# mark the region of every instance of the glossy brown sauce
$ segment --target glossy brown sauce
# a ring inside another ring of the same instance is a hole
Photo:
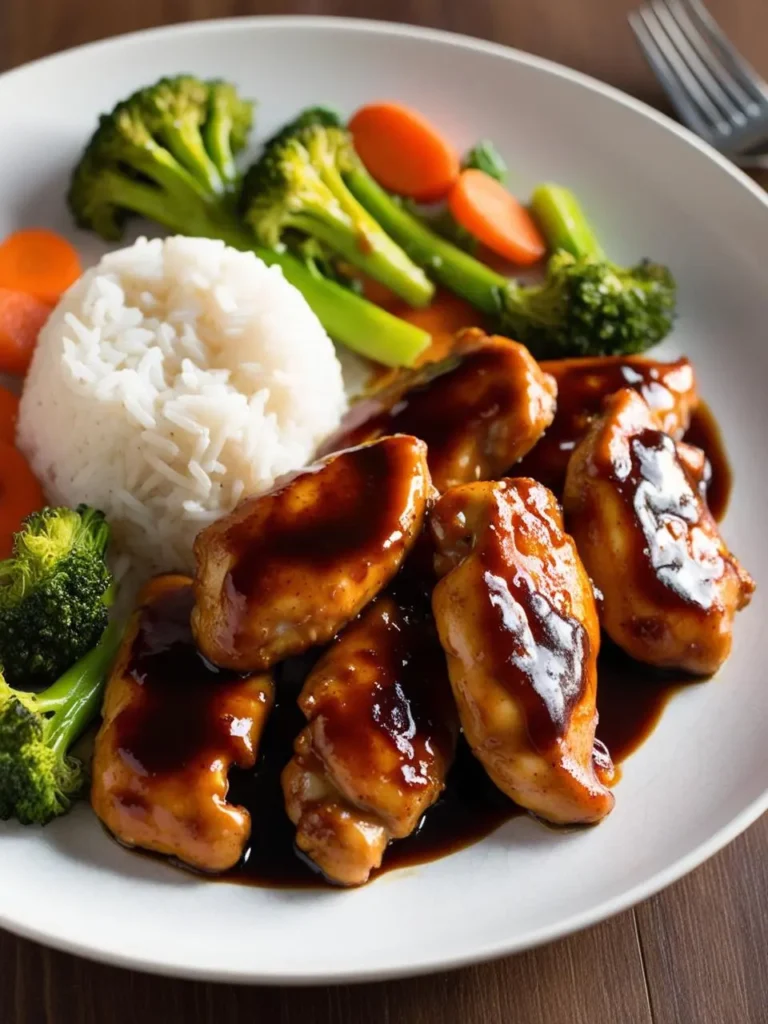
[[[533,385],[526,375],[517,350],[505,341],[500,343],[482,335],[479,340],[466,339],[465,346],[443,361],[397,377],[392,385],[355,404],[337,432],[327,443],[326,450],[331,451],[378,437],[398,433],[416,436],[427,443],[429,467],[436,487],[441,491],[458,482],[484,477],[494,444],[494,425],[510,432],[515,432],[515,413],[526,403],[527,389]],[[542,389],[537,384],[536,395]]]
[[[548,750],[568,729],[573,708],[582,697],[590,670],[590,640],[584,625],[577,619],[558,610],[557,606],[570,607],[569,594],[560,592],[549,596],[538,589],[524,568],[527,537],[534,538],[536,547],[543,543],[542,534],[546,534],[551,559],[561,575],[573,579],[577,573],[573,544],[548,513],[558,514],[554,499],[539,484],[520,479],[514,487],[505,490],[502,482],[495,490],[496,507],[486,541],[473,550],[481,562],[488,601],[484,605],[485,622],[481,631],[487,642],[488,671],[498,679],[504,679],[516,703],[523,708],[528,733],[535,748],[540,751]],[[520,556],[519,568],[512,574],[505,550],[510,533]],[[541,509],[541,495],[545,496],[550,506]],[[511,529],[509,519],[516,525]]]
[[[706,523],[699,497],[677,456],[675,442],[667,435],[655,429],[646,429],[629,439],[629,464],[612,462],[611,472],[619,492],[633,508],[638,532],[643,541],[636,547],[639,567],[657,602],[682,600],[706,612],[718,599],[718,586],[724,572],[723,558],[716,552],[708,550],[705,556],[696,551],[695,534]],[[686,526],[679,530],[672,530],[675,521]]]
[[[206,754],[235,754],[240,745],[237,722],[218,712],[227,691],[239,683],[240,677],[211,665],[195,647],[190,628],[190,616],[194,601],[191,585],[171,590],[144,606],[126,672],[142,687],[142,697],[122,710],[116,720],[117,743],[122,755],[136,765],[143,775],[156,776],[181,772],[188,768],[195,768]]]
[[[213,739],[220,739],[215,721],[211,735],[207,712],[213,690],[239,677],[215,669],[196,650],[189,625],[191,594],[182,591],[148,617],[134,650],[130,671],[137,680],[163,677],[163,700],[133,721],[127,716],[121,742],[150,772],[177,770]],[[328,885],[294,849],[294,828],[285,813],[279,776],[291,755],[293,742],[306,722],[296,702],[306,678],[323,652],[316,650],[284,662],[275,669],[276,703],[265,730],[255,770],[231,769],[229,801],[248,807],[253,819],[253,831],[240,865],[220,877],[225,881],[274,887],[324,887]],[[495,788],[461,737],[443,796],[423,817],[419,827],[410,837],[390,845],[381,871],[427,862],[466,847],[488,835],[508,820],[523,812]],[[670,698],[684,685],[693,685],[690,677],[658,670],[634,661],[605,640],[598,662],[598,737],[608,748],[617,766],[650,736]],[[705,449],[713,469],[708,494],[713,513],[720,518],[727,504],[732,478],[717,425],[706,406],[699,406],[685,440]],[[400,714],[392,708],[385,715]]]
[[[690,425],[684,436],[685,442],[705,451],[710,467],[710,474],[706,489],[707,503],[713,516],[718,522],[723,519],[727,510],[733,481],[732,474],[720,429],[712,412],[705,402],[701,402],[692,415]]]
[[[272,495],[276,508],[265,527],[260,523],[255,537],[250,517],[245,516],[227,531],[227,542],[236,563],[228,578],[234,591],[250,600],[255,600],[268,585],[273,568],[289,564],[299,566],[310,564],[321,567],[348,559],[363,562],[402,539],[402,533],[392,537],[392,527],[399,517],[392,514],[392,507],[411,506],[391,482],[400,479],[402,488],[409,489],[413,486],[408,475],[402,471],[403,453],[396,443],[385,442],[347,452],[323,468],[323,500],[310,502],[300,510],[289,508],[281,515],[280,500],[286,500],[287,489]]]
[[[241,652],[257,645],[260,622],[252,623],[247,611],[254,607],[268,607],[275,594],[306,589],[326,572],[364,585],[372,565],[390,561],[396,567],[418,514],[422,509],[429,478],[423,468],[425,450],[422,442],[410,437],[386,437],[374,444],[350,449],[292,476],[267,495],[242,502],[221,530],[217,540],[232,565],[223,582],[224,606],[223,623],[216,641],[238,665]],[[294,633],[300,630],[302,624],[293,621]]]
[[[597,360],[583,359],[542,362],[541,368],[555,377],[558,385],[557,409],[554,421],[532,451],[515,466],[513,474],[533,477],[561,495],[569,458],[578,441],[583,437],[592,419],[601,412],[605,398],[616,391],[628,387],[638,392],[661,419],[662,425],[667,432],[674,433],[678,422],[677,408],[682,398],[693,390],[693,370],[688,360],[683,358],[669,364],[653,362],[642,358],[610,357]]]
[[[389,785],[401,791],[424,791],[440,781],[444,765],[451,760],[458,728],[457,715],[452,699],[445,661],[431,614],[430,588],[406,569],[329,648],[301,699],[310,717],[321,721],[324,747],[334,750],[334,758],[353,777],[373,781],[385,771]],[[385,760],[380,753],[382,742],[391,749],[391,756]]]

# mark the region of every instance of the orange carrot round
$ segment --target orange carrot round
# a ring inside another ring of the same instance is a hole
[[[432,202],[445,197],[459,174],[459,157],[455,150],[425,118],[407,107],[393,102],[381,102],[364,106],[350,119],[349,126],[357,152],[372,177],[385,188],[397,194],[410,197],[423,202]]]
[[[0,287],[25,292],[45,302],[55,304],[62,294],[80,275],[82,270],[78,254],[70,242],[53,231],[35,228],[16,231],[7,237],[0,245]]]
[[[546,251],[546,242],[528,210],[497,181],[482,171],[475,169],[468,169],[462,172],[452,189],[448,198],[449,209],[456,221],[492,251],[516,263],[525,265],[535,263],[543,257]]]
[[[19,404],[19,397],[4,387],[0,386],[0,443],[5,442],[13,444],[15,442],[16,426]]]
[[[0,442],[0,560],[9,557],[11,553],[14,533],[18,531],[24,518],[44,505],[44,496],[40,485],[23,455],[12,445],[6,442]]]
[[[21,376],[25,374],[28,368],[40,330],[49,316],[51,309],[50,305],[29,294],[0,287],[0,372]]]

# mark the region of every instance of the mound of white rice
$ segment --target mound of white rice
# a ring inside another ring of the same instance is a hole
[[[138,243],[107,255],[66,293],[42,331],[21,400],[18,439],[52,503],[74,505],[82,502],[103,509],[112,525],[116,543],[139,573],[190,569],[192,541],[199,530],[231,509],[242,496],[268,489],[277,476],[306,464],[320,441],[337,426],[346,406],[340,367],[332,343],[299,291],[285,281],[280,270],[213,240],[177,237]]]

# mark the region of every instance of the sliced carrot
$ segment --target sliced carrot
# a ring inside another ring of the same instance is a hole
[[[80,275],[82,270],[78,253],[69,241],[52,231],[44,229],[24,229],[12,233],[0,245],[0,287],[25,292],[51,304],[56,303],[62,294]]]
[[[546,253],[546,241],[528,210],[497,181],[482,171],[475,169],[468,169],[463,171],[448,196],[448,206],[456,221],[492,251],[516,263],[525,265],[537,262]]]
[[[0,386],[0,442],[7,442],[13,444],[15,441],[16,425],[19,405],[19,397],[4,387]]]
[[[25,458],[13,445],[6,442],[0,442],[0,560],[10,556],[12,550],[13,534],[18,531],[24,518],[44,505],[44,495],[38,482]]]
[[[407,107],[393,102],[381,102],[364,106],[350,119],[349,126],[357,151],[364,165],[375,180],[389,191],[425,202],[432,202],[445,197],[459,174],[459,157],[455,150],[425,118]]]
[[[0,287],[0,372],[22,376],[28,368],[40,330],[46,321],[51,311],[50,305],[29,294]]]

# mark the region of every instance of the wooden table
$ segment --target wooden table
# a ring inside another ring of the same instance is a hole
[[[678,884],[640,906],[590,930],[539,950],[484,966],[407,982],[304,990],[259,989],[167,980],[94,964],[0,933],[0,1024],[238,1024],[243,1021],[277,1024],[648,1024],[766,1024],[768,1014],[768,815],[717,857]],[[154,25],[217,16],[295,12],[366,16],[441,27],[514,45],[590,73],[661,107],[665,100],[639,54],[626,23],[629,0],[270,0],[23,0],[0,0],[0,70],[83,42]],[[753,63],[768,75],[768,5],[765,0],[710,0],[710,7]]]

